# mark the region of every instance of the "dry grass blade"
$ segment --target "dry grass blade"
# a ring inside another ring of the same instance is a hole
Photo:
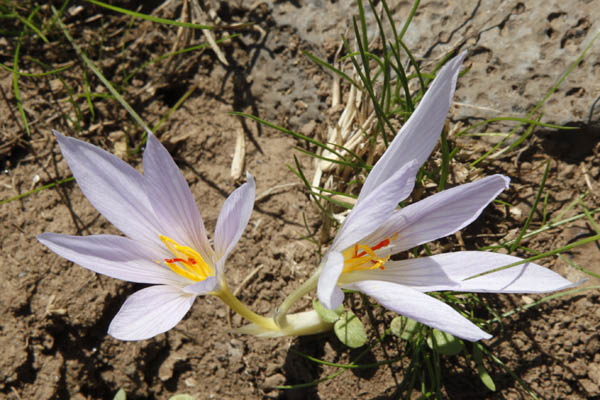
[[[246,147],[245,136],[243,131],[241,128],[237,130],[235,148],[234,154],[231,166],[231,176],[234,180],[238,180],[242,175],[245,163],[245,157]]]
[[[192,22],[202,25],[205,23],[203,22],[211,18],[207,14],[200,6],[197,0],[189,0],[191,3]],[[206,30],[203,32],[211,48],[215,53],[220,62],[226,66],[230,66],[224,54],[216,42],[214,34],[210,31]],[[219,19],[215,12],[212,12],[213,19]],[[220,23],[222,21],[219,20],[216,22]],[[184,0],[187,2],[188,0]]]

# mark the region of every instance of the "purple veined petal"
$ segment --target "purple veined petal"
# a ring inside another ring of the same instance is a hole
[[[468,292],[503,293],[542,293],[566,289],[581,284],[571,282],[549,269],[533,263],[522,264],[467,280],[472,277],[522,260],[521,258],[508,255],[489,252],[469,251],[464,251],[406,260],[387,262],[385,271],[378,271],[378,279],[394,282],[399,282],[420,291],[441,291],[446,290]],[[371,274],[369,279],[374,279],[375,274]]]
[[[359,201],[388,179],[396,171],[411,160],[415,159],[420,167],[430,155],[440,135],[453,98],[459,71],[467,52],[463,52],[451,60],[441,69],[411,116],[396,135],[383,155],[378,161],[367,178],[359,195]]]
[[[466,279],[522,260],[521,258],[492,252],[465,251],[463,252],[446,253],[428,257],[386,262],[384,270],[378,270],[358,271],[344,274],[343,283],[350,283],[362,280],[378,280],[401,284],[422,292],[439,291],[481,292],[494,293],[542,293],[566,289],[577,285],[582,282],[573,283],[549,269],[533,263],[526,263],[471,279]]]
[[[414,186],[416,173],[419,167],[415,161],[411,161],[403,166],[391,176],[388,180],[378,187],[362,200],[358,201],[344,222],[331,246],[331,250],[338,251],[342,251],[358,242],[369,235],[376,230],[385,222],[389,219],[400,201],[404,199],[411,193]]]
[[[146,179],[146,191],[152,207],[161,226],[162,234],[169,237],[179,243],[194,248],[207,262],[211,259],[212,251],[207,236],[203,221],[188,185],[169,153],[154,135],[149,134],[146,149],[143,156],[144,175]]]
[[[475,220],[489,203],[509,185],[509,179],[502,175],[493,175],[474,182],[458,186],[435,194],[395,212],[385,224],[370,239],[375,242],[391,237],[397,233],[399,234],[390,245],[378,252],[380,256],[397,253],[436,239],[447,236],[465,227]]]
[[[96,209],[123,233],[132,239],[155,243],[160,243],[158,235],[159,226],[144,189],[144,177],[129,165],[113,155],[97,147],[73,138],[67,137],[54,130],[53,132],[60,146],[62,153],[83,193]]]
[[[153,284],[168,284],[182,287],[191,282],[180,276],[161,263],[170,254],[163,254],[158,248],[154,248],[121,236],[107,235],[75,236],[50,233],[44,233],[37,236],[38,241],[59,255],[89,270],[118,279],[131,282]]]
[[[337,286],[338,280],[342,272],[344,265],[344,257],[341,252],[329,251],[325,257],[325,264],[319,277],[318,284],[317,293],[319,301],[325,306],[330,309],[336,309],[342,304],[344,297],[342,290]]]
[[[218,280],[216,276],[211,276],[204,280],[194,283],[183,288],[184,292],[194,295],[203,295],[208,294],[216,290],[218,286]]]
[[[214,244],[217,260],[226,257],[239,240],[248,222],[253,209],[255,194],[255,182],[253,177],[247,173],[247,182],[235,190],[231,194],[225,201],[220,212],[215,229]]]
[[[406,316],[426,325],[451,334],[460,338],[470,341],[477,341],[483,339],[488,339],[492,337],[448,305],[428,295],[403,285],[381,281],[360,281],[347,286],[348,288],[358,290],[373,298],[384,307],[402,315]]]
[[[141,340],[151,338],[172,328],[180,321],[192,306],[195,296],[184,293],[180,288],[164,285],[154,285],[136,292],[127,299],[109,326],[108,333],[119,340]]]

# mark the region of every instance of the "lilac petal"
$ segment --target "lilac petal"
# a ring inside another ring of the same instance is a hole
[[[219,215],[215,229],[214,244],[217,260],[227,256],[239,240],[248,222],[253,209],[255,194],[255,182],[253,177],[247,173],[247,182],[235,190],[225,201]]]
[[[398,284],[380,281],[360,281],[347,286],[348,288],[358,290],[372,297],[384,307],[402,315],[406,316],[426,325],[449,333],[460,338],[471,341],[477,341],[483,339],[488,339],[492,337],[448,305],[432,297],[411,288]]]
[[[216,276],[211,276],[206,279],[187,286],[183,289],[185,292],[194,295],[202,295],[207,294],[216,290],[218,285],[218,280]]]
[[[319,301],[329,309],[336,309],[342,304],[344,297],[342,290],[337,286],[338,280],[342,272],[344,265],[344,256],[338,252],[330,250],[326,255],[324,267],[319,277],[318,284],[317,293]]]
[[[111,154],[95,146],[53,131],[60,146],[62,153],[83,193],[96,209],[124,234],[135,240],[142,240],[147,242],[160,243],[157,220],[144,190],[144,177],[129,165]]]
[[[493,175],[474,182],[462,185],[443,191],[412,204],[394,213],[387,223],[378,230],[371,240],[375,242],[391,237],[397,233],[397,238],[387,247],[381,251],[380,256],[397,253],[436,239],[447,236],[465,227],[477,218],[486,206],[501,192],[508,187],[509,179],[502,175]]]
[[[61,256],[92,271],[118,279],[131,282],[153,284],[166,284],[182,286],[190,282],[186,279],[181,277],[160,263],[169,254],[162,254],[161,251],[124,237],[109,235],[75,236],[50,233],[44,233],[37,236],[38,241],[46,246],[51,250]]]
[[[192,306],[195,296],[186,294],[179,288],[163,285],[156,285],[137,291],[127,299],[109,326],[108,333],[119,340],[141,340],[150,338],[173,328],[184,316]]]
[[[459,70],[466,53],[464,52],[448,62],[439,72],[412,115],[396,135],[394,139],[372,170],[364,184],[359,196],[359,200],[365,197],[388,179],[396,171],[411,160],[415,159],[420,167],[430,155],[440,135],[450,107],[454,93]]]
[[[179,243],[193,248],[198,251],[205,260],[209,260],[212,253],[204,225],[193,196],[187,183],[169,153],[153,134],[149,134],[146,149],[143,156],[144,174],[146,181],[146,192],[155,213],[161,225],[162,234],[169,237]]]
[[[363,199],[358,201],[348,216],[339,231],[331,247],[335,251],[342,251],[358,242],[370,234],[386,221],[389,219],[399,202],[406,198],[412,191],[414,185],[416,173],[419,167],[415,161],[411,161],[402,167],[391,176],[388,180],[378,187],[368,196]]]
[[[574,283],[570,282],[551,270],[534,263],[526,263],[470,279],[465,279],[523,260],[520,258],[508,255],[489,252],[466,251],[462,252],[447,253],[428,257],[387,262],[385,270],[374,271],[361,277],[356,276],[352,279],[374,279],[400,283],[423,292],[446,290],[468,292],[505,293],[541,293],[561,290],[575,286],[582,282]]]

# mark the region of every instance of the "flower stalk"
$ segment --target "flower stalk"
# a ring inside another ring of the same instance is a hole
[[[226,283],[222,283],[219,291],[211,293],[220,299],[235,312],[248,321],[266,330],[279,330],[278,326],[272,318],[267,318],[257,314],[251,310],[243,303],[238,299],[233,294],[229,289]]]
[[[278,327],[282,328],[286,326],[287,323],[286,318],[287,313],[292,306],[302,298],[317,287],[319,276],[320,276],[321,268],[319,267],[315,273],[301,285],[288,295],[277,309],[273,319]]]

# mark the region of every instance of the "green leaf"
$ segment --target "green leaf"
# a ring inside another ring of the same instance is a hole
[[[190,395],[186,394],[177,394],[175,395],[170,397],[168,400],[195,400],[195,398]]]
[[[486,387],[492,391],[496,391],[496,386],[488,372],[483,364],[482,358],[482,354],[481,345],[475,342],[473,349],[473,357],[476,364],[478,374],[482,382]]]
[[[115,395],[113,399],[114,400],[126,400],[126,393],[124,389],[122,388],[118,390],[118,391]]]
[[[341,315],[343,314],[344,310],[342,305],[335,310],[331,310],[322,305],[316,297],[313,301],[313,307],[314,309],[322,320],[329,323],[334,323],[339,320]]]
[[[390,327],[392,334],[405,340],[411,340],[417,332],[419,328],[419,323],[414,320],[404,316],[399,316],[394,318],[391,322]]]
[[[442,354],[449,355],[454,355],[459,354],[463,347],[463,344],[460,340],[449,333],[433,329],[430,336],[428,336],[427,341],[428,346],[433,350],[435,350]]]
[[[355,314],[350,311],[345,311],[335,323],[334,326],[334,331],[339,340],[347,346],[351,348],[358,348],[364,345],[368,339],[363,325],[359,318]]]

